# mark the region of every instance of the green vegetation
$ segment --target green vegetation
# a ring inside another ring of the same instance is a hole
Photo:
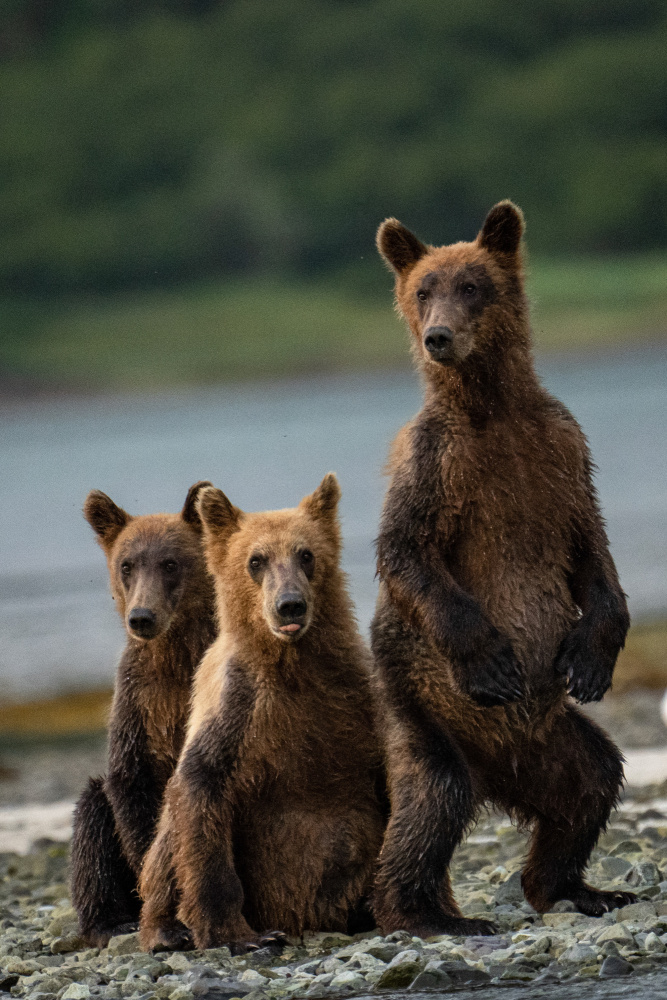
[[[3,233],[0,278],[15,294],[97,293],[245,273],[300,277],[326,274],[371,251],[372,233],[383,216],[396,215],[430,241],[472,237],[492,202],[512,196],[527,212],[531,250],[544,254],[621,254],[667,248],[667,0],[555,0],[471,0],[466,4],[421,0],[121,0],[0,0],[4,27],[0,51],[0,226]]]
[[[529,269],[529,287],[533,309],[533,323],[536,345],[541,350],[604,347],[667,337],[667,253],[608,259],[601,258],[560,261],[540,260]]]
[[[432,0],[113,0],[0,0],[3,29],[0,45],[0,226],[3,235],[0,256],[0,377],[54,384],[147,386],[406,362],[405,334],[390,308],[390,281],[373,250],[373,234],[382,217],[396,215],[428,242],[472,238],[491,204],[508,195],[523,207],[528,223],[537,343],[544,348],[616,343],[633,337],[663,335],[667,290],[667,0],[471,0],[465,5]]]
[[[156,289],[130,294],[38,303],[13,302],[5,311],[6,323],[22,315],[26,326],[21,335],[0,340],[0,370],[17,379],[42,385],[100,388],[111,387],[145,389],[181,383],[210,383],[224,379],[291,375],[320,371],[409,365],[408,335],[391,308],[391,277],[369,265],[367,271],[360,269],[355,282],[349,270],[341,279],[323,278],[282,283],[266,278],[247,278],[167,290]],[[644,256],[620,261],[581,260],[533,263],[528,272],[537,347],[541,350],[608,346],[667,334],[667,255]]]

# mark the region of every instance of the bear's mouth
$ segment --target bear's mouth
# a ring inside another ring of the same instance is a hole
[[[279,627],[279,631],[282,633],[294,633],[299,632],[302,626],[298,623],[293,623],[287,624]]]

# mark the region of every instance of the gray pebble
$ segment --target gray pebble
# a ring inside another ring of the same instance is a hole
[[[603,979],[614,978],[630,975],[634,971],[633,966],[622,958],[617,956],[609,956],[604,959],[599,972],[599,978]]]

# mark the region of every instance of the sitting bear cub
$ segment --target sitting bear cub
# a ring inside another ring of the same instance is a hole
[[[198,667],[186,743],[166,792],[157,837],[147,856],[142,877],[141,945],[145,948],[184,946],[191,931],[197,949],[227,944],[238,952],[275,936],[275,930],[299,936],[304,931],[360,929],[364,901],[370,891],[385,823],[382,763],[378,749],[367,652],[358,632],[339,566],[338,483],[331,473],[296,509],[244,514],[217,489],[203,490],[197,503],[203,523],[208,564],[216,582],[220,635]]]
[[[118,667],[109,731],[109,758],[107,778],[91,779],[76,808],[71,865],[71,891],[83,938],[89,945],[104,947],[111,935],[129,931],[138,919],[140,907],[137,885],[144,855],[153,838],[164,789],[174,769],[184,739],[192,678],[199,659],[216,635],[213,583],[206,569],[201,542],[201,523],[196,508],[197,495],[210,483],[200,482],[191,487],[181,513],[131,517],[100,490],[89,493],[84,506],[84,515],[94,529],[107,558],[113,595],[127,631],[127,643]]]

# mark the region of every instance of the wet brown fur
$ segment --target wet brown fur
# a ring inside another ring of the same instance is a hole
[[[388,464],[391,477],[378,538],[379,601],[372,629],[374,654],[387,712],[387,746],[392,814],[382,852],[374,905],[383,932],[401,928],[417,934],[489,932],[487,921],[464,921],[454,900],[447,870],[452,853],[483,802],[492,802],[534,830],[522,878],[527,900],[541,912],[565,897],[583,912],[597,914],[630,898],[630,894],[603,894],[585,885],[581,875],[622,785],[622,757],[606,735],[577,710],[566,691],[581,702],[600,699],[608,686],[630,622],[599,512],[585,437],[569,411],[541,387],[533,368],[520,243],[524,217],[509,201],[495,205],[475,241],[436,248],[424,244],[392,218],[378,231],[378,247],[396,274],[396,305],[408,323],[426,394],[422,410],[398,435]]]
[[[198,669],[186,745],[167,793],[157,838],[147,858],[142,878],[141,942],[144,948],[183,943],[183,926],[189,928],[199,949],[226,943],[239,950],[259,941],[267,931],[343,930],[371,887],[386,817],[381,794],[382,769],[375,730],[368,653],[359,636],[339,564],[340,538],[336,512],[339,490],[335,477],[330,476],[295,509],[247,515],[232,506],[220,491],[206,490],[198,501],[205,525],[207,558],[216,582],[221,633]],[[296,588],[308,606],[302,635],[290,638],[276,632],[275,603],[283,589]],[[262,560],[262,572],[251,570],[252,556]],[[302,552],[311,551],[315,563],[303,564]]]
[[[136,888],[145,852],[153,838],[163,793],[177,761],[185,736],[192,679],[199,659],[216,634],[213,582],[205,566],[199,517],[195,507],[197,494],[210,483],[198,483],[190,489],[182,513],[131,517],[99,490],[89,493],[83,513],[96,532],[107,559],[113,596],[127,631],[127,643],[119,664],[109,726],[108,772],[105,779],[93,779],[77,806],[72,854],[72,896],[85,942],[102,947],[111,934],[138,919],[140,903]],[[139,637],[129,624],[132,610],[141,607],[154,613],[156,634],[149,638]]]

